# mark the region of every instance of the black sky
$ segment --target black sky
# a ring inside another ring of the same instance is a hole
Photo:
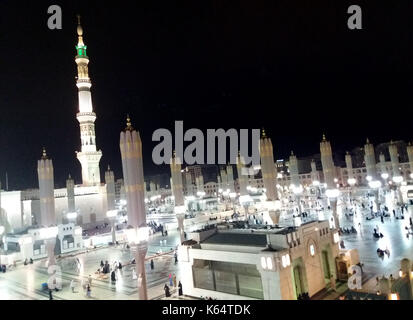
[[[286,156],[293,149],[298,156],[317,153],[322,132],[327,134],[335,149],[344,149],[363,144],[367,136],[375,143],[396,139],[412,140],[412,116],[412,27],[413,4],[409,1],[296,1],[287,0],[255,1],[248,0],[172,1],[22,1],[1,0],[0,5],[0,107],[0,179],[4,187],[6,170],[8,172],[10,189],[37,187],[36,161],[44,144],[54,161],[56,184],[62,186],[69,172],[80,183],[80,166],[74,155],[80,146],[79,129],[75,115],[78,109],[75,76],[76,13],[81,13],[90,63],[93,104],[98,117],[96,123],[97,143],[103,154],[101,169],[111,164],[117,177],[121,176],[119,133],[124,126],[126,113],[130,113],[135,127],[140,130],[144,144],[145,175],[168,170],[154,166],[151,160],[153,131],[160,127],[173,128],[174,120],[184,120],[185,128],[264,128],[272,138],[277,159]],[[350,4],[359,4],[363,10],[363,30],[351,31],[347,28],[347,9]],[[63,8],[63,30],[52,31],[47,28],[47,8],[54,3]]]

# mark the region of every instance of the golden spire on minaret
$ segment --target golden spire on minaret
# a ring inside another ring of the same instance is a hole
[[[78,13],[77,17],[78,21],[77,32],[79,40],[78,45],[79,46],[84,46],[83,37],[83,29],[81,25],[81,17]]]
[[[127,131],[132,131],[135,129],[132,127],[131,120],[129,114],[127,116],[127,127],[124,129]]]
[[[326,137],[325,134],[323,134],[322,139],[324,141],[326,141]]]
[[[264,127],[262,130],[262,138],[266,138],[266,133]]]
[[[46,151],[46,149],[47,148],[43,147],[42,155],[41,159],[44,160],[48,159]]]

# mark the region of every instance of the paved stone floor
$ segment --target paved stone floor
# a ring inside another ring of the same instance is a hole
[[[357,234],[341,236],[347,249],[355,248],[359,250],[360,261],[364,264],[365,281],[383,275],[388,276],[392,273],[396,278],[400,265],[400,260],[404,258],[413,259],[413,236],[407,237],[405,227],[409,225],[409,217],[413,215],[413,207],[410,206],[404,220],[398,220],[393,217],[385,218],[385,222],[381,224],[380,217],[366,222],[365,216],[367,212],[357,209],[357,213],[352,219],[348,219],[341,213],[340,223],[342,227],[349,227],[353,226],[358,230]],[[63,287],[61,291],[52,293],[55,300],[105,299],[118,300],[138,299],[137,281],[132,279],[132,268],[128,266],[124,268],[122,272],[117,273],[118,280],[115,285],[106,279],[98,279],[94,273],[98,268],[101,260],[110,262],[120,261],[125,265],[133,259],[129,251],[123,249],[119,247],[104,248],[77,255],[82,265],[80,273],[75,270],[74,257],[65,258],[58,262],[62,269]],[[48,299],[48,292],[42,290],[41,284],[47,281],[48,276],[44,261],[40,261],[32,265],[24,266],[20,265],[15,269],[0,274],[0,300],[8,300]],[[179,241],[179,234],[175,231],[170,231],[168,237],[157,235],[150,237],[147,257],[153,256],[161,250],[165,254],[154,259],[155,269],[150,271],[149,260],[146,264],[148,293],[150,299],[164,299],[163,285],[168,281],[168,273],[175,273],[179,282],[180,277],[179,264],[175,265],[172,253],[166,253],[170,250],[175,248]],[[92,292],[92,298],[87,298],[80,285],[81,280],[86,280],[89,274],[93,275]],[[379,258],[376,252],[377,248],[390,249],[390,255]],[[72,294],[69,284],[72,279],[76,279],[78,283],[76,292]],[[380,239],[373,238],[373,229],[377,226],[384,237]],[[180,299],[176,295],[176,290],[172,289],[173,299]],[[391,212],[393,208],[389,200],[388,206]],[[289,221],[291,217],[285,216],[284,220]],[[327,294],[331,298],[335,299],[331,294]]]
[[[60,260],[56,263],[62,268],[62,290],[58,292],[53,292],[53,298],[57,300],[64,300],[68,299],[75,300],[87,299],[120,300],[138,299],[137,280],[132,279],[132,266],[125,266],[122,271],[117,272],[117,283],[113,284],[107,279],[99,279],[95,272],[99,267],[101,260],[107,261],[111,264],[115,261],[120,261],[125,265],[130,262],[133,258],[128,250],[124,250],[120,247],[104,248],[76,255],[82,266],[80,272],[76,270],[75,257],[68,257]],[[16,269],[0,274],[0,300],[18,300],[49,299],[48,292],[42,290],[42,283],[46,283],[49,276],[43,260],[27,266],[18,265]],[[168,274],[175,273],[179,282],[179,264],[175,265],[172,253],[167,253],[154,259],[155,270],[150,270],[149,260],[146,264],[146,270],[149,299],[160,299],[164,296],[163,285],[168,282]],[[171,232],[167,238],[159,235],[151,237],[148,250],[148,258],[161,249],[164,253],[177,246],[178,240],[178,232]],[[89,275],[92,275],[92,298],[87,298],[80,284],[82,280],[86,281]],[[78,285],[74,294],[69,288],[72,278],[76,280]],[[159,240],[167,240],[165,245],[160,246]],[[172,289],[172,293],[176,295],[176,290]]]

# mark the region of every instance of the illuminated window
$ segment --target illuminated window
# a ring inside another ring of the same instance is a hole
[[[315,250],[314,245],[310,245],[310,252],[311,256],[314,256],[315,254]]]
[[[264,269],[268,268],[267,267],[267,265],[265,257],[261,257],[261,267]]]
[[[267,265],[268,269],[272,269],[273,268],[272,259],[269,257],[267,257]]]

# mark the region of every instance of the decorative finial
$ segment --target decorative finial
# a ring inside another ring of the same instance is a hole
[[[323,134],[322,139],[324,141],[326,141],[326,137],[325,134]]]
[[[291,156],[294,156],[294,153],[291,149]]]
[[[107,171],[110,171],[110,165],[108,163],[108,167]]]
[[[411,146],[411,142],[408,142],[408,146]]]
[[[81,25],[81,17],[78,13],[77,17],[78,21],[77,32],[79,37],[82,37],[83,35],[83,29]]]
[[[367,144],[370,144],[369,138],[367,138],[366,141]]]
[[[68,179],[71,179],[71,174],[69,174],[68,177]]]
[[[44,159],[48,159],[46,151],[46,149],[47,148],[43,147],[42,154],[42,158],[40,159],[46,160]]]
[[[132,128],[131,120],[129,114],[127,114],[127,126],[125,130],[129,131],[133,131],[133,126]]]
[[[349,151],[346,151],[346,155],[349,155]]]
[[[173,158],[176,158],[176,150],[174,150],[173,153]]]
[[[262,128],[262,137],[265,138],[266,136],[265,130],[266,129]]]

